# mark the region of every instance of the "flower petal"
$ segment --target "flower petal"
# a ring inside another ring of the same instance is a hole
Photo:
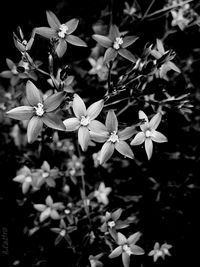
[[[162,116],[161,113],[158,113],[152,117],[149,123],[149,126],[151,130],[156,130],[161,121]]]
[[[43,124],[43,123],[40,117],[36,116],[33,116],[30,120],[28,124],[27,130],[27,134],[28,142],[31,143],[35,141],[42,130]]]
[[[105,135],[108,136],[108,133],[105,125],[97,120],[92,120],[88,126],[89,130],[93,132],[98,134],[99,135],[103,134],[105,137]]]
[[[119,140],[121,141],[115,143],[115,148],[118,152],[126,157],[133,159],[134,157],[134,155],[129,145],[124,141]]]
[[[152,131],[151,134],[151,139],[156,142],[159,143],[167,142],[167,137],[161,133],[157,131]]]
[[[63,121],[64,126],[65,124],[66,130],[67,131],[74,131],[78,130],[79,126],[80,128],[80,123],[79,119],[74,117],[75,118],[70,118]]]
[[[114,258],[119,256],[122,252],[122,248],[123,247],[119,246],[118,247],[114,249],[111,253],[110,255],[109,253],[109,258]]]
[[[102,147],[100,153],[100,163],[101,165],[105,163],[112,155],[114,152],[114,144],[110,142],[106,142]]]
[[[100,113],[102,111],[104,103],[103,99],[100,100],[90,105],[87,110],[87,114],[91,120],[95,119]]]
[[[28,191],[30,187],[30,183],[28,182],[24,182],[22,185],[22,190],[23,194],[26,194]]]
[[[126,59],[127,59],[134,63],[136,62],[136,58],[135,57],[131,52],[124,48],[122,48],[118,50],[118,53],[123,57]]]
[[[36,27],[34,31],[36,31],[34,32],[44,37],[49,39],[54,38],[58,35],[57,34],[55,30],[49,27],[38,27],[37,29]]]
[[[130,138],[131,136],[132,138],[132,135],[136,133],[135,126],[129,126],[131,127],[126,127],[124,130],[120,131],[119,130],[118,136],[120,140],[126,140]]]
[[[111,217],[114,221],[117,221],[120,217],[122,213],[122,209],[120,208],[116,210],[117,211],[112,212]]]
[[[139,112],[139,118],[140,120],[144,120],[145,122],[140,125],[140,127],[142,131],[146,131],[149,127],[149,121],[147,116],[141,109]]]
[[[145,143],[145,150],[149,161],[150,157],[151,158],[153,150],[153,143],[151,139],[150,138],[146,138]]]
[[[34,108],[29,106],[22,106],[14,108],[7,112],[6,111],[6,115],[10,118],[16,119],[19,120],[27,120],[31,119],[31,118],[34,114]]]
[[[6,62],[10,70],[11,70],[16,66],[14,62],[8,58],[6,58]]]
[[[78,25],[79,21],[78,19],[72,19],[65,23],[65,24],[68,28],[67,34],[70,34],[75,31]]]
[[[58,57],[61,58],[65,53],[67,49],[67,44],[65,40],[61,39],[60,38],[56,47],[56,50],[55,50]]]
[[[35,204],[33,205],[35,209],[41,212],[42,212],[46,209],[46,205],[42,204]]]
[[[123,266],[125,267],[129,267],[130,263],[130,256],[125,252],[122,253],[122,258]]]
[[[83,151],[86,151],[88,147],[90,139],[90,136],[88,128],[84,126],[81,126],[78,131],[78,141]]]
[[[144,250],[140,247],[134,244],[130,244],[130,246],[131,250],[134,255],[143,255],[144,254]]]
[[[37,106],[38,103],[42,103],[43,102],[40,91],[38,89],[29,79],[26,84],[26,93],[27,99],[30,105],[35,106]]]
[[[40,215],[40,222],[42,222],[47,219],[50,215],[51,211],[51,210],[49,207],[45,209]]]
[[[91,36],[93,37],[92,38],[96,41],[102,46],[106,48],[110,47],[112,46],[112,42],[108,37],[101,35],[95,34]]]
[[[13,75],[13,73],[9,70],[5,70],[7,71],[3,71],[0,73],[0,77],[5,78],[6,78],[10,79]]]
[[[45,99],[44,104],[44,108],[46,112],[50,112],[58,108],[62,101],[63,101],[65,94],[65,92],[60,92],[56,93],[52,95],[51,95]]]
[[[85,104],[82,99],[78,94],[74,94],[73,104],[72,108],[73,107],[74,114],[75,114],[77,118],[81,118],[82,116],[86,116],[86,108]]]
[[[118,130],[118,121],[114,111],[113,110],[109,110],[107,114],[106,120],[105,125],[106,123],[106,127],[109,133],[111,133],[115,131],[116,133]]]
[[[50,217],[55,220],[60,219],[60,216],[57,211],[53,209],[52,211],[51,209]]]
[[[71,35],[66,36],[65,40],[69,43],[76,46],[87,47],[87,45],[83,40],[76,36],[69,34]]]
[[[135,233],[130,236],[129,235],[128,241],[129,246],[130,244],[134,244],[140,239],[141,235],[141,233],[139,232],[137,232]]]
[[[46,10],[47,20],[49,25],[52,29],[57,30],[58,30],[61,24],[57,17],[53,12],[48,10],[47,12]]]
[[[120,33],[118,27],[114,24],[113,26],[112,24],[109,30],[109,37],[113,42],[118,36],[119,38],[121,34]]]
[[[135,42],[139,37],[133,36],[125,36],[123,39],[123,44],[121,46],[123,47],[121,48],[125,48],[129,46]]]
[[[132,140],[130,144],[133,145],[138,145],[142,144],[145,140],[145,136],[144,132],[140,132],[138,133],[137,133],[133,140]]]
[[[117,241],[118,245],[123,245],[127,242],[127,238],[121,233],[119,232],[117,233],[118,237]]]
[[[106,51],[104,55],[104,63],[107,63],[114,60],[117,56],[117,52],[114,48],[110,47],[106,50]]]
[[[109,136],[108,132],[101,133],[91,132],[90,130],[90,136],[91,140],[92,140],[96,142],[103,143],[107,141],[109,137]]]
[[[44,113],[44,114],[41,118],[45,125],[53,129],[64,131],[66,130],[66,128],[61,119],[61,117],[57,114],[53,112],[52,113],[48,112],[49,113]]]

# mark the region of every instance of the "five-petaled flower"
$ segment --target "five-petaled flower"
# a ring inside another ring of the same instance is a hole
[[[128,227],[128,224],[120,220],[119,219],[121,215],[122,211],[122,209],[120,208],[111,213],[110,212],[106,212],[105,216],[103,217],[103,221],[104,221],[101,227],[101,231],[105,233],[108,232],[110,233],[114,240],[115,239],[116,241],[117,236],[117,232],[116,230],[122,229]]]
[[[97,75],[100,81],[104,81],[107,80],[108,76],[108,68],[103,59],[103,56],[99,57],[96,61],[94,58],[90,57],[89,56],[88,60],[92,67],[89,71],[88,73],[92,75]]]
[[[97,191],[96,189],[94,192],[94,197],[96,197],[98,202],[100,203],[104,203],[102,204],[107,205],[109,203],[108,196],[112,190],[112,188],[110,187],[106,187],[104,183],[105,182],[101,182]]]
[[[60,214],[59,216],[58,210],[63,210],[64,208],[64,206],[62,202],[55,202],[54,204],[52,197],[48,195],[45,201],[46,204],[34,204],[34,208],[40,212],[41,212],[40,217],[40,222],[42,222],[48,218],[50,217],[50,218],[55,220],[60,219]]]
[[[45,99],[43,99],[41,92],[37,88],[31,81],[27,81],[26,88],[26,95],[29,105],[17,107],[7,112],[6,113],[8,117],[19,120],[28,120],[27,134],[28,142],[31,143],[35,141],[42,130],[44,124],[49,127],[58,130],[65,130],[65,127],[60,117],[56,112],[57,109],[60,105],[64,98],[65,93],[63,92],[56,93],[50,96]]]
[[[131,145],[133,145],[133,146],[142,144],[144,141],[145,145],[145,150],[147,154],[148,159],[150,159],[152,155],[153,151],[153,143],[152,141],[159,143],[167,142],[167,138],[161,133],[157,131],[156,130],[161,121],[161,113],[158,113],[153,116],[149,122],[147,115],[144,112],[140,110],[139,113],[139,119],[146,121],[144,123],[140,125],[140,127],[142,131],[136,134],[136,135],[132,141],[131,140]]]
[[[72,106],[74,113],[76,117],[70,118],[63,121],[64,124],[66,128],[66,131],[73,131],[78,130],[78,141],[83,151],[85,151],[87,148],[89,144],[90,140],[90,135],[89,131],[94,131],[94,132],[98,131],[98,129],[103,124],[96,120],[95,119],[100,113],[103,107],[104,103],[103,99],[100,100],[92,104],[86,109],[85,103],[83,101],[78,94],[74,94],[74,97]]]
[[[29,189],[32,184],[32,174],[30,169],[26,166],[22,167],[17,173],[17,175],[13,180],[13,181],[18,182],[22,184],[22,190],[23,194],[26,194],[27,193]]]
[[[61,23],[55,14],[51,11],[46,12],[47,16],[47,20],[50,27],[39,27],[35,29],[35,33],[36,33],[47,38],[52,39],[56,41],[56,48],[55,50],[58,56],[58,57],[62,57],[66,51],[67,49],[67,42],[73,45],[86,47],[87,45],[85,42],[78,37],[71,34],[75,31],[78,25],[79,21],[78,19],[72,19],[62,24]]]
[[[169,251],[170,248],[172,248],[172,245],[165,243],[160,246],[160,245],[157,241],[154,246],[154,249],[149,252],[148,256],[153,256],[153,260],[155,263],[160,256],[163,260],[165,259],[165,255],[171,256],[170,252]]]
[[[101,149],[100,156],[100,163],[101,165],[105,163],[112,155],[113,154],[115,149],[120,153],[126,157],[133,159],[134,156],[130,146],[124,141],[130,138],[134,133],[134,128],[130,126],[131,127],[126,127],[124,130],[118,131],[118,121],[114,111],[113,110],[109,110],[107,114],[105,125],[101,123],[96,127],[96,131],[95,132],[91,131],[90,135],[92,140],[102,143],[105,142]]]
[[[141,235],[140,232],[137,232],[132,235],[127,239],[122,233],[118,232],[117,235],[117,241],[118,247],[113,250],[109,256],[109,258],[112,258],[117,257],[120,255],[122,255],[122,260],[124,267],[129,267],[130,263],[130,256],[133,255],[142,255],[144,254],[144,250],[140,247],[134,244],[139,240],[139,239]]]
[[[165,51],[162,41],[159,39],[157,39],[156,42],[156,49],[153,49],[150,51],[151,55],[155,57],[157,62],[157,63],[162,59],[163,59],[163,63],[161,65],[158,70],[158,76],[163,79],[168,80],[167,76],[167,72],[171,70],[175,70],[174,71],[179,73],[181,72],[180,70],[171,60],[174,56],[176,54],[172,55],[171,55],[169,50]]]
[[[138,38],[139,37],[131,36],[127,36],[123,37],[122,33],[120,33],[118,27],[115,25],[111,25],[108,36],[98,35],[100,34],[95,34],[91,37],[95,40],[102,46],[106,48],[105,54],[104,57],[104,62],[107,63],[114,60],[117,56],[118,54],[124,58],[125,58],[131,61],[131,62],[135,62],[136,60],[133,54],[129,51],[126,48],[135,42]]]

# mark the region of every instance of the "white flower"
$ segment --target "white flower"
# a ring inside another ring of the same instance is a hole
[[[111,187],[105,187],[105,186],[104,182],[101,182],[97,191],[96,189],[94,192],[94,196],[98,199],[96,200],[100,203],[104,203],[102,204],[107,205],[109,202],[108,197],[107,197],[110,193],[112,191]]]
[[[158,113],[152,117],[152,118],[149,122],[148,118],[144,112],[140,110],[139,113],[139,119],[144,120],[146,121],[144,123],[140,125],[140,127],[142,131],[136,134],[136,135],[132,141],[131,140],[131,145],[139,145],[143,143],[144,141],[145,145],[145,150],[147,154],[148,159],[150,159],[152,155],[153,149],[153,143],[152,141],[159,143],[167,142],[167,138],[161,133],[157,131],[156,130],[161,121],[161,115],[162,114]]]

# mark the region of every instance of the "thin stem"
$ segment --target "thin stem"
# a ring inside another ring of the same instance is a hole
[[[149,12],[155,1],[156,0],[152,0],[150,4],[145,12],[143,17],[146,17]]]
[[[161,13],[166,12],[172,9],[186,4],[195,0],[188,0],[186,1],[185,1],[181,3],[174,5],[168,6],[170,7],[166,7],[162,9],[161,9],[149,14],[150,15],[143,16],[142,20],[149,18],[150,18]]]

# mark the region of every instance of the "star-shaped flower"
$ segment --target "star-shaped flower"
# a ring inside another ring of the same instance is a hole
[[[87,45],[85,42],[78,37],[71,34],[75,31],[78,25],[79,21],[78,19],[72,19],[62,24],[61,23],[55,14],[51,11],[47,11],[46,13],[47,17],[47,20],[50,27],[39,27],[35,29],[35,33],[36,33],[50,39],[52,39],[56,41],[56,48],[55,50],[58,56],[58,57],[62,57],[66,51],[67,49],[67,43],[69,43],[73,45],[86,47]]]
[[[104,223],[103,223],[101,227],[101,231],[107,233],[105,232],[109,232],[114,239],[118,238],[117,237],[117,232],[116,230],[122,229],[128,227],[128,224],[123,222],[124,221],[119,220],[120,216],[121,216],[122,210],[120,207],[119,209],[118,209],[111,213],[110,212],[106,212],[105,216],[103,218]]]
[[[150,159],[152,155],[153,149],[153,143],[152,141],[159,143],[167,142],[167,138],[161,133],[157,131],[156,130],[161,121],[161,117],[162,117],[160,113],[158,113],[152,117],[150,121],[149,121],[147,116],[144,112],[140,110],[139,113],[139,119],[146,121],[144,123],[140,125],[141,130],[143,130],[141,132],[137,133],[133,140],[131,141],[131,145],[139,145],[143,143],[144,141],[145,145],[145,150],[147,154],[148,159]]]
[[[102,46],[106,48],[105,54],[104,57],[104,62],[107,63],[114,60],[117,56],[118,54],[124,58],[125,58],[131,61],[131,62],[135,62],[136,60],[133,54],[129,51],[126,48],[134,43],[138,38],[139,37],[131,36],[127,36],[123,37],[122,33],[120,33],[118,27],[115,25],[111,25],[108,36],[98,35],[100,34],[95,34],[91,37],[95,40]]]
[[[32,177],[31,170],[26,166],[22,167],[18,172],[17,175],[13,180],[13,181],[18,182],[22,184],[22,190],[23,194],[26,194],[27,193],[29,189],[32,184]]]
[[[96,61],[94,58],[90,57],[89,56],[88,60],[92,67],[89,71],[88,73],[92,75],[97,75],[99,79],[99,80],[103,81],[107,80],[108,74],[108,68],[105,63],[103,59],[103,56],[99,57]]]
[[[157,241],[154,246],[154,249],[149,252],[148,256],[153,256],[153,260],[155,263],[160,256],[163,260],[165,259],[165,255],[171,256],[170,252],[169,251],[170,248],[172,248],[172,245],[165,243],[160,246],[160,245]]]
[[[41,92],[37,88],[31,81],[27,81],[26,88],[26,95],[29,105],[17,107],[7,112],[6,111],[6,115],[11,118],[19,120],[28,120],[27,134],[28,142],[31,143],[35,141],[42,130],[44,124],[49,127],[58,130],[65,130],[65,127],[59,115],[57,115],[55,111],[59,106],[63,100],[65,93],[63,92],[56,93],[50,96],[45,99],[43,99]]]
[[[132,127],[127,127],[123,130],[122,131],[118,131],[118,121],[114,111],[113,110],[109,110],[107,114],[105,125],[101,123],[96,128],[94,133],[91,129],[91,131],[90,135],[92,140],[102,143],[105,142],[101,149],[100,156],[100,163],[101,165],[105,163],[112,155],[113,154],[115,149],[121,154],[132,159],[133,159],[134,156],[130,146],[124,141],[131,137],[134,133],[134,128]]]
[[[144,254],[144,250],[140,247],[134,244],[139,240],[139,239],[141,235],[139,232],[136,232],[136,233],[132,235],[127,239],[122,233],[118,232],[117,235],[117,241],[118,247],[113,250],[109,257],[110,258],[119,257],[117,256],[122,255],[122,260],[124,267],[129,267],[130,263],[130,256],[133,255],[142,255]]]
[[[42,168],[38,170],[38,175],[39,175],[43,178],[45,183],[50,187],[55,187],[56,185],[55,179],[57,178],[59,174],[59,170],[56,168],[52,168],[51,170],[49,163],[46,161],[44,161],[41,167]]]
[[[112,188],[110,187],[106,187],[104,183],[105,182],[101,182],[97,191],[96,189],[94,192],[94,197],[96,197],[98,202],[100,203],[104,203],[102,204],[107,205],[109,203],[108,196],[112,190]]]
[[[48,195],[45,201],[46,204],[34,204],[34,208],[40,212],[41,212],[40,217],[40,222],[42,222],[48,218],[50,217],[50,218],[55,220],[60,219],[60,214],[59,216],[58,210],[63,210],[64,208],[64,206],[62,202],[55,202],[54,204],[52,197]]]
[[[86,109],[85,103],[83,101],[78,94],[74,94],[74,97],[72,106],[74,113],[76,117],[70,118],[63,121],[64,124],[66,128],[66,131],[73,131],[78,130],[78,141],[83,151],[85,151],[87,148],[89,144],[90,140],[90,135],[89,130],[96,132],[96,128],[97,130],[103,124],[96,120],[95,119],[100,113],[103,107],[104,103],[103,99],[96,102],[92,104]]]
[[[150,51],[151,55],[155,57],[157,61],[157,63],[163,59],[163,63],[161,65],[158,70],[158,76],[161,78],[168,80],[167,76],[166,75],[169,70],[173,70],[179,73],[181,72],[180,70],[171,60],[174,56],[176,54],[172,55],[171,56],[171,51],[165,51],[162,41],[159,39],[157,39],[156,42],[156,49],[153,49]]]

